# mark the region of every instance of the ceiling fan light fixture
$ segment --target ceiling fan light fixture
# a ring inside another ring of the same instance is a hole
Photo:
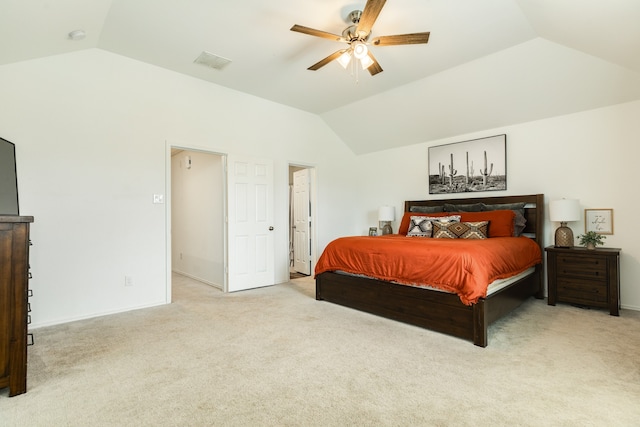
[[[353,53],[356,58],[361,60],[366,57],[367,57],[368,49],[366,45],[363,43],[358,41],[353,43]]]
[[[342,55],[337,58],[337,60],[341,66],[345,69],[346,69],[349,64],[351,60],[351,52],[350,50],[346,50]]]
[[[368,56],[366,56],[360,59],[361,65],[363,70],[369,68],[375,62]]]
[[[360,66],[374,76],[383,71],[378,61],[368,49],[368,44],[374,24],[387,0],[367,0],[362,11],[355,10],[349,14],[347,21],[353,23],[344,29],[341,36],[330,32],[318,30],[300,25],[293,25],[290,30],[297,32],[338,42],[349,44],[347,49],[338,50],[309,67],[308,70],[315,71],[335,60],[339,61],[340,65],[346,69],[351,64],[352,75],[356,75],[356,82],[359,68],[356,64],[360,60]],[[381,36],[375,37],[371,44],[375,46],[384,46],[418,44],[428,43],[430,32],[424,32],[416,33]]]

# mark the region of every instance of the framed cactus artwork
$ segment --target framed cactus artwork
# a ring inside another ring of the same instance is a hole
[[[429,194],[437,194],[494,191],[503,191],[507,189],[506,157],[506,134],[430,147],[428,151]]]

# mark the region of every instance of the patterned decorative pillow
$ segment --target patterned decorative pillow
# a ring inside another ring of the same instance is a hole
[[[413,237],[431,237],[432,233],[432,221],[427,218],[429,217],[419,216],[412,216],[410,222],[408,231],[406,236]]]
[[[410,221],[409,228],[407,234],[408,237],[425,237],[429,238],[432,237],[432,222],[437,220],[443,223],[455,222],[459,222],[461,217],[458,215],[454,215],[450,216],[437,217],[421,216],[411,216]]]
[[[458,238],[465,239],[486,239],[488,236],[488,231],[489,221],[467,222],[447,222],[433,221],[432,238],[445,238],[454,239]]]
[[[461,222],[468,222],[489,221],[489,231],[488,238],[501,237],[512,237],[514,232],[515,212],[511,210],[495,210],[497,211],[477,212],[464,212],[460,213],[461,217]]]

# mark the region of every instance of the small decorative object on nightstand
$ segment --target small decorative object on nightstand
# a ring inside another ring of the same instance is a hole
[[[560,222],[561,226],[555,231],[555,247],[574,247],[574,238],[572,230],[567,226],[567,222],[580,220],[581,216],[580,208],[578,200],[574,199],[562,199],[549,202],[549,216],[551,221],[556,222]]]
[[[579,241],[580,245],[585,246],[586,248],[591,250],[596,248],[599,245],[604,245],[604,241],[607,237],[594,231],[588,231],[584,234],[578,236]]]
[[[545,249],[547,256],[548,286],[548,305],[555,305],[558,301],[577,305],[604,308],[608,308],[611,315],[619,316],[619,306],[620,268],[619,262],[621,248],[606,248],[588,249],[580,247],[568,248],[561,248],[550,246]]]
[[[379,208],[379,223],[381,230],[381,235],[392,234],[391,221],[395,221],[395,210],[393,206],[383,206]]]

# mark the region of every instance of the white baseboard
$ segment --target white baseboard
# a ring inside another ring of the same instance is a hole
[[[51,326],[83,320],[99,317],[122,313],[131,311],[136,310],[154,307],[168,304],[164,301],[142,305],[124,308],[111,311],[101,312],[89,314],[81,316],[65,318],[41,323],[34,323],[29,325],[29,330],[33,330],[45,327]]]
[[[172,270],[172,272],[189,278],[200,282],[207,285],[214,287],[218,289],[223,290],[223,286],[219,284],[215,283],[190,274],[188,273],[177,270]]]

